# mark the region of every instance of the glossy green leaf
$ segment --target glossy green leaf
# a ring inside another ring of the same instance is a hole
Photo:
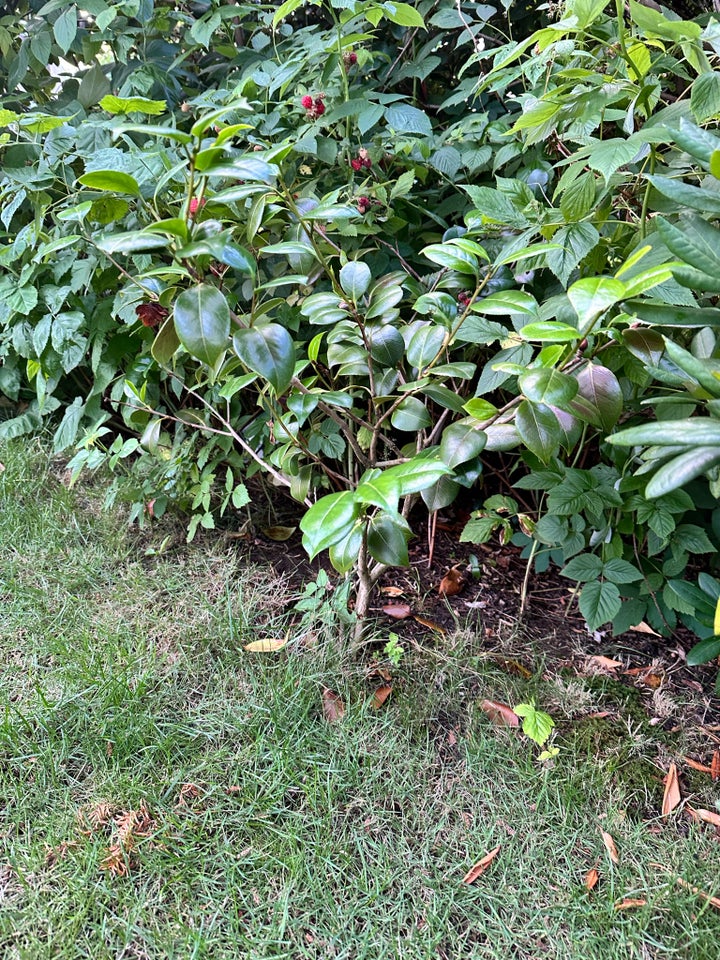
[[[181,343],[191,356],[209,365],[213,365],[223,351],[229,346],[230,324],[230,311],[224,295],[212,285],[203,283],[181,293],[176,300],[174,308],[174,322],[176,332]]]
[[[623,406],[623,396],[621,387],[614,373],[600,364],[589,363],[576,374],[579,389],[576,396],[568,405],[568,410],[581,418],[597,425],[607,434],[615,426],[622,412]]]
[[[720,656],[720,636],[714,636],[701,641],[693,646],[687,654],[686,661],[689,666],[696,666],[711,662]]]
[[[360,513],[360,505],[356,503],[351,490],[324,496],[308,510],[300,522],[300,528],[303,533],[303,546],[311,560],[323,550],[337,544],[350,534]]]
[[[359,300],[366,292],[370,284],[372,277],[370,269],[366,264],[360,261],[350,261],[341,268],[339,275],[340,283],[344,292],[354,301]]]
[[[440,458],[448,467],[453,468],[478,456],[484,450],[487,440],[485,433],[472,424],[464,423],[454,423],[444,429],[442,436],[439,453]]]
[[[368,551],[373,558],[379,562],[393,566],[409,566],[409,560],[407,544],[410,534],[409,530],[399,514],[394,515],[381,511],[371,521],[368,527],[367,538]]]
[[[363,540],[363,530],[362,525],[356,523],[347,536],[337,543],[329,547],[329,558],[332,565],[338,572],[343,574],[349,572],[353,567],[358,558]]]
[[[521,375],[518,382],[521,392],[531,401],[562,407],[570,402],[578,392],[578,383],[576,379],[553,368],[530,369]]]
[[[629,446],[653,444],[663,446],[720,446],[720,420],[702,417],[682,420],[672,420],[648,423],[623,430],[607,438],[608,442],[621,446]]]
[[[153,100],[142,97],[129,97],[125,98],[112,95],[107,95],[100,101],[99,105],[102,109],[111,114],[124,113],[139,113],[147,115],[158,115],[164,113],[167,109],[166,100]]]
[[[559,423],[553,412],[544,404],[531,403],[527,400],[523,400],[518,407],[515,419],[515,425],[522,441],[533,454],[546,463],[556,454],[560,444],[561,434]]]
[[[237,331],[233,337],[233,347],[240,360],[252,371],[260,375],[270,383],[277,394],[281,394],[289,385],[293,375],[295,363],[295,350],[292,336],[284,327],[274,323],[259,323],[255,326]]]
[[[421,252],[428,259],[434,263],[446,268],[463,274],[477,277],[479,273],[479,264],[476,256],[448,244],[434,244],[424,248]]]
[[[645,488],[645,496],[650,499],[661,497],[675,489],[682,489],[690,482],[720,464],[720,440],[715,446],[699,446],[675,456],[662,465],[654,474]]]
[[[419,399],[411,396],[403,398],[391,417],[391,425],[399,430],[407,432],[417,432],[432,424],[426,405]]]
[[[581,279],[570,286],[567,292],[568,297],[577,313],[580,333],[584,335],[592,325],[599,315],[623,298],[625,291],[625,285],[617,279],[605,277]]]
[[[524,325],[517,334],[525,340],[556,343],[564,343],[580,339],[581,335],[578,329],[558,321],[537,321]]]
[[[108,170],[100,170],[84,174],[78,178],[78,182],[90,189],[94,189],[139,196],[139,186],[135,178],[124,172]]]

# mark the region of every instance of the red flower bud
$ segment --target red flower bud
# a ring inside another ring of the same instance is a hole
[[[324,113],[326,108],[322,99],[316,98],[314,105],[314,112],[315,116],[322,116]]]
[[[360,196],[357,201],[357,208],[359,212],[363,215],[367,213],[371,206],[372,202],[370,198],[366,196]]]
[[[304,109],[308,110],[312,109],[313,105],[313,98],[309,95],[304,95],[301,100],[301,104]]]
[[[200,199],[200,198],[193,197],[190,201],[189,206],[189,212],[190,216],[194,216],[200,208],[204,206],[206,202],[204,198]]]
[[[350,162],[351,166],[354,171],[358,172],[362,169],[363,165],[362,160],[353,158]]]

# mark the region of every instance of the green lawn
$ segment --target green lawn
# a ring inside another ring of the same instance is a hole
[[[549,676],[538,656],[536,675],[525,681],[502,670],[467,629],[435,644],[433,654],[409,649],[393,680],[393,696],[379,712],[370,709],[366,665],[342,655],[342,627],[319,629],[317,644],[265,656],[242,650],[251,639],[284,633],[288,599],[269,573],[237,561],[237,543],[221,539],[153,554],[169,529],[140,537],[117,515],[102,514],[102,486],[66,490],[60,465],[49,465],[40,444],[13,442],[0,449],[0,641],[2,647],[0,751],[0,956],[9,960],[171,958],[343,958],[353,960],[446,958],[616,960],[717,958],[720,911],[676,883],[677,876],[715,896],[720,893],[720,846],[710,827],[700,828],[680,813],[660,820],[663,768],[686,748],[682,734],[663,734],[646,723],[633,690],[607,679]],[[538,764],[535,746],[515,733],[492,726],[477,705],[484,696],[515,704],[532,696],[556,718],[559,755],[553,765]],[[321,709],[325,685],[344,697],[348,710],[340,723],[327,723]],[[472,886],[461,883],[466,870],[499,843],[501,853]],[[709,808],[714,800],[710,778],[699,775],[684,795]],[[613,866],[602,843],[600,828],[613,834],[621,861]],[[596,866],[601,880],[589,895],[584,876]],[[588,713],[619,708],[621,717],[592,720]],[[615,904],[630,897],[646,905],[619,911]]]

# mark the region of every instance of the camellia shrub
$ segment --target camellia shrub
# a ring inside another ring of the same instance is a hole
[[[326,550],[335,569],[355,576],[359,632],[373,586],[387,566],[406,564],[417,504],[432,514],[450,505],[463,490],[480,490],[488,462],[499,475],[463,533],[463,540],[513,539],[539,571],[552,562],[578,586],[578,605],[592,630],[609,623],[619,633],[644,620],[665,634],[681,619],[698,634],[697,662],[720,654],[716,616],[720,587],[711,568],[720,532],[719,487],[718,268],[720,74],[715,69],[720,27],[710,15],[689,20],[633,2],[614,10],[598,0],[570,0],[540,24],[521,10],[510,42],[506,14],[489,5],[338,0],[307,5],[291,0],[279,6],[207,4],[188,13],[164,3],[97,5],[85,12],[50,2],[0,46],[13,66],[4,101],[0,315],[1,390],[13,408],[0,433],[12,437],[54,418],[56,450],[73,450],[72,470],[130,465],[137,520],[176,504],[191,513],[190,534],[249,502],[248,479],[260,476],[301,504],[303,541],[311,557]],[[65,74],[61,82],[38,69],[48,42]]]

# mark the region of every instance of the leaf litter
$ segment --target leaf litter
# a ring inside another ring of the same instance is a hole
[[[469,870],[463,878],[463,883],[469,885],[474,883],[488,868],[500,851],[502,845],[499,845],[488,853]]]

